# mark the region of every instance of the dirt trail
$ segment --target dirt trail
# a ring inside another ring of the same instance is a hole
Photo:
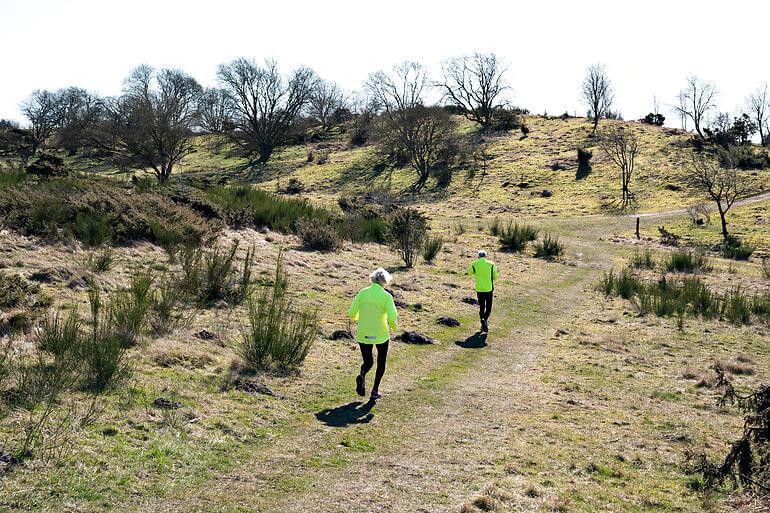
[[[488,341],[473,335],[474,326],[459,328],[455,340],[443,340],[441,346],[429,348],[387,375],[387,395],[371,413],[351,395],[350,404],[329,404],[325,413],[306,411],[290,436],[278,438],[267,448],[255,449],[255,458],[231,474],[221,476],[195,492],[197,507],[210,511],[402,512],[451,510],[489,482],[488,470],[503,453],[519,427],[511,418],[532,406],[522,402],[520,392],[540,376],[533,362],[562,322],[568,325],[572,311],[586,300],[585,288],[594,281],[594,270],[584,265],[549,264],[549,283],[538,283],[534,276],[516,277],[517,285],[499,289],[492,320],[511,317],[506,327],[494,325]],[[143,511],[182,508],[186,505],[156,499],[139,507]],[[341,451],[346,461],[335,464]]]

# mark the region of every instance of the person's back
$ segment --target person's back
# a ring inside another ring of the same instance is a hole
[[[488,331],[488,319],[491,313],[494,285],[498,278],[497,268],[495,264],[486,258],[486,252],[482,250],[478,252],[478,259],[472,262],[468,270],[468,275],[475,277],[475,291],[476,289],[479,305],[479,313],[482,331]]]
[[[389,325],[393,330],[397,330],[397,316],[392,296],[379,283],[372,283],[371,285],[360,290],[349,310],[352,320],[358,320],[357,340],[362,343],[381,343],[389,339]]]

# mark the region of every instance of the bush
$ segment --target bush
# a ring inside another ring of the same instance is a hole
[[[723,243],[721,247],[723,257],[738,260],[748,260],[755,250],[755,247],[744,243],[740,238],[730,235]]]
[[[523,119],[521,115],[523,112],[519,109],[512,109],[500,108],[495,110],[492,119],[492,129],[498,131],[507,131],[520,129],[523,125]]]
[[[0,190],[10,187],[20,185],[27,179],[28,175],[21,166],[17,168],[12,167],[8,168],[4,167],[0,169]]]
[[[634,276],[629,269],[625,268],[617,276],[613,269],[604,273],[600,287],[606,295],[616,295],[626,299],[632,298],[643,286],[639,279]]]
[[[378,215],[370,216],[357,212],[349,212],[345,213],[341,228],[349,237],[351,242],[368,242],[383,243],[386,239],[387,226],[384,219]]]
[[[92,246],[102,245],[110,242],[112,235],[112,230],[109,219],[106,214],[102,214],[89,212],[78,212],[75,216],[75,220],[72,229],[73,234],[77,239],[86,244]]]
[[[700,271],[708,272],[711,268],[707,257],[703,254],[690,251],[674,251],[668,255],[665,265],[666,270],[673,272],[694,273]]]
[[[526,224],[520,225],[509,221],[505,227],[498,227],[499,235],[499,241],[501,245],[501,249],[505,251],[519,252],[524,250],[529,242],[536,240],[539,232],[540,231]]]
[[[399,208],[390,214],[387,221],[387,238],[392,248],[399,253],[407,268],[413,267],[417,256],[423,247],[427,236],[427,220],[422,214],[415,210],[410,208]]]
[[[655,260],[653,254],[650,250],[646,250],[642,252],[637,250],[635,254],[631,260],[631,266],[635,268],[650,269],[654,269],[656,265]]]
[[[111,328],[110,330],[118,341],[125,347],[130,347],[136,344],[139,338],[148,325],[150,309],[153,301],[153,289],[154,279],[150,273],[138,271],[133,274],[130,285],[127,289],[119,291],[112,297],[106,311]]]
[[[503,227],[502,222],[499,217],[495,217],[490,223],[488,228],[489,234],[495,237],[499,237]]]
[[[646,124],[657,126],[663,126],[666,117],[661,114],[652,113],[648,113],[641,121]]]
[[[326,222],[308,218],[298,220],[297,227],[297,231],[303,245],[306,249],[322,251],[334,251],[339,250],[342,246],[342,241],[336,228]]]
[[[425,246],[423,252],[423,257],[426,262],[432,263],[435,258],[441,250],[444,242],[442,238],[438,237],[428,237],[426,241]]]
[[[292,308],[283,263],[283,253],[279,252],[272,286],[264,286],[257,297],[253,297],[249,302],[249,329],[243,331],[238,353],[248,365],[258,369],[264,369],[274,365],[282,367],[297,367],[304,361],[317,335],[319,328],[319,319],[314,311],[296,308]]]
[[[171,180],[168,180],[156,187],[155,186],[154,191],[161,195],[170,199],[175,203],[186,206],[199,215],[207,219],[224,219],[224,215],[221,207],[209,198],[206,193],[195,187],[188,185],[181,184]],[[154,185],[157,183],[154,178],[149,178],[150,183]],[[137,182],[137,188],[141,180]]]
[[[577,147],[577,156],[578,166],[576,174],[576,179],[581,179],[587,176],[591,172],[592,168],[590,161],[593,155],[591,151],[587,149],[582,147]]]
[[[0,272],[0,310],[5,309],[14,308],[28,303],[31,296],[39,292],[39,286],[29,282],[20,275]]]
[[[229,249],[224,251],[219,248],[212,250],[205,250],[201,248],[186,248],[181,251],[180,262],[183,274],[180,281],[180,287],[194,298],[200,306],[207,308],[212,306],[221,301],[232,307],[242,303],[248,296],[253,284],[252,279],[252,267],[254,255],[254,247],[250,247],[247,251],[242,265],[239,269],[235,264],[235,257],[239,244],[235,241]]]
[[[767,280],[770,280],[770,259],[766,258],[763,258],[760,267],[762,276]]]
[[[537,258],[541,258],[550,260],[555,259],[563,255],[565,249],[562,243],[558,239],[547,233],[542,240],[534,244],[534,256]]]
[[[184,310],[186,303],[187,295],[183,288],[176,282],[176,277],[172,275],[167,275],[161,279],[152,296],[152,303],[150,311],[149,322],[154,334],[161,335],[171,333],[189,319]]]
[[[67,176],[68,172],[64,164],[63,159],[54,155],[42,153],[26,167],[26,172],[31,175],[44,179],[60,176]]]

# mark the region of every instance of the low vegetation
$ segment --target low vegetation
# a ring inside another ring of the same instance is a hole
[[[664,266],[667,271],[672,272],[692,273],[701,272],[707,272],[712,268],[707,258],[703,253],[690,251],[675,251],[668,254],[664,262]]]
[[[509,222],[504,227],[494,223],[489,231],[495,231],[499,233],[499,240],[502,250],[514,252],[520,252],[525,250],[529,242],[536,241],[539,231],[531,226],[526,224],[521,225],[517,223]]]
[[[180,287],[188,294],[202,307],[207,308],[221,304],[231,307],[237,306],[247,299],[253,285],[252,268],[254,253],[253,247],[248,249],[241,265],[237,264],[236,257],[238,243],[234,242],[229,248],[222,248],[218,247],[211,249],[200,247],[184,248],[180,253],[179,257],[182,273],[180,280]]]
[[[534,251],[533,256],[537,258],[542,258],[548,260],[556,259],[564,255],[565,249],[564,245],[560,242],[558,238],[547,232],[542,239],[534,243]]]

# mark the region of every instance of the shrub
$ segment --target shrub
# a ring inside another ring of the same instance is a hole
[[[520,225],[517,223],[508,222],[506,226],[499,229],[499,241],[501,245],[501,249],[505,251],[519,252],[524,250],[529,242],[536,240],[539,232],[538,230],[526,224]]]
[[[107,215],[103,214],[88,212],[78,212],[75,216],[74,224],[72,226],[72,232],[77,239],[86,244],[92,246],[98,246],[110,242],[112,235],[112,229]]]
[[[562,243],[558,239],[547,233],[542,240],[534,244],[534,256],[537,258],[542,258],[550,260],[555,259],[563,255],[565,249]]]
[[[181,251],[180,262],[183,274],[180,281],[180,287],[194,298],[201,307],[210,307],[223,300],[230,307],[240,304],[247,298],[252,286],[252,267],[254,255],[253,246],[247,250],[242,266],[238,268],[235,263],[236,252],[239,246],[238,242],[234,242],[228,250],[223,250],[219,248],[212,250],[205,250],[201,248],[186,248]]]
[[[133,274],[130,285],[127,289],[119,291],[112,297],[106,311],[107,318],[110,324],[110,330],[117,340],[125,347],[130,347],[136,344],[137,340],[146,329],[149,319],[149,314],[153,299],[153,289],[154,279],[150,273],[140,271]]]
[[[413,267],[417,256],[423,247],[427,236],[427,220],[422,214],[415,210],[410,208],[399,208],[390,214],[387,221],[387,238],[392,248],[399,253],[407,268]]]
[[[67,176],[68,172],[63,160],[59,157],[51,154],[41,153],[38,157],[27,165],[26,170],[27,174],[38,176],[39,178],[46,179],[58,176]]]
[[[642,252],[637,250],[635,254],[632,258],[630,263],[632,267],[636,268],[647,269],[654,269],[656,265],[655,260],[653,254],[650,250],[645,250]]]
[[[492,119],[492,130],[503,131],[516,130],[521,128],[523,124],[522,112],[518,109],[511,109],[501,108],[495,110]]]
[[[369,216],[358,212],[346,212],[343,219],[341,229],[347,233],[351,242],[370,242],[383,243],[386,239],[387,226],[385,220],[378,215]]]
[[[754,297],[751,303],[751,313],[764,323],[770,324],[770,293],[766,293],[763,295],[758,295]]]
[[[224,219],[224,215],[220,206],[209,198],[206,193],[195,187],[168,180],[156,187],[154,191],[161,195],[170,199],[175,203],[188,207],[194,212],[207,219]],[[158,182],[154,178],[149,178],[150,183],[154,185]]]
[[[113,266],[114,262],[113,249],[108,246],[97,253],[90,253],[87,258],[86,263],[87,267],[94,273],[101,273],[108,272]]]
[[[723,315],[726,320],[736,325],[749,324],[751,319],[751,301],[740,290],[740,288],[733,288],[730,292],[726,293],[723,302]]]
[[[748,260],[755,250],[755,247],[744,243],[739,237],[729,235],[722,245],[722,253],[724,257],[737,260]]]
[[[191,317],[186,314],[184,309],[186,302],[187,295],[183,288],[176,282],[176,276],[168,275],[161,279],[152,296],[152,301],[149,318],[149,323],[154,334],[159,335],[163,335],[172,332],[187,321]]]
[[[288,282],[285,277],[283,262],[283,253],[279,252],[272,286],[264,286],[256,297],[252,297],[249,302],[249,328],[243,332],[238,352],[247,364],[260,370],[275,365],[282,367],[297,367],[304,361],[318,333],[319,321],[315,311],[292,307],[288,291]]]
[[[28,303],[30,296],[39,293],[39,286],[29,282],[20,275],[0,272],[0,309],[6,309],[13,308]]]
[[[499,217],[495,217],[490,223],[488,228],[489,234],[495,237],[499,237],[503,227],[502,222]]]
[[[711,268],[707,258],[704,254],[688,251],[674,251],[668,255],[668,258],[665,262],[665,267],[668,271],[675,272],[694,273],[700,271],[708,272]]]
[[[73,310],[65,317],[58,313],[45,317],[38,328],[37,338],[40,349],[60,357],[78,350],[81,333],[81,320],[77,312]]]
[[[593,155],[591,151],[587,149],[582,147],[577,147],[577,156],[578,166],[576,174],[576,178],[579,179],[585,178],[591,172],[592,168],[590,161]]]
[[[306,249],[322,251],[336,251],[342,247],[342,241],[336,228],[326,222],[308,218],[304,218],[297,221],[297,231],[303,245]]]
[[[0,169],[0,190],[10,187],[17,186],[23,183],[27,179],[28,175],[20,165],[17,169],[13,167]]]
[[[766,258],[763,258],[760,267],[762,276],[767,280],[770,280],[770,259]]]
[[[663,126],[665,120],[665,116],[661,114],[657,113],[648,113],[641,121],[646,124],[657,126]]]
[[[438,237],[428,237],[426,241],[425,246],[423,252],[423,257],[426,262],[432,263],[435,258],[438,254],[442,248],[444,242],[442,238]]]
[[[614,268],[604,274],[600,284],[600,289],[607,295],[616,295],[626,299],[632,298],[642,287],[642,283],[631,273],[630,269],[624,268],[619,274],[615,274]]]

